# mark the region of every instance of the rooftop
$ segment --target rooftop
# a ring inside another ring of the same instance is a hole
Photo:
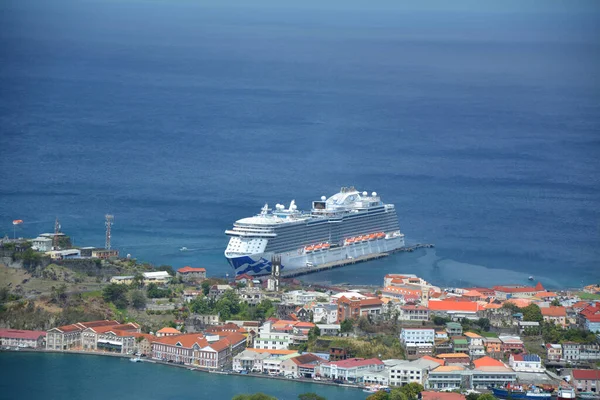
[[[572,372],[573,378],[577,380],[600,380],[600,370],[581,370],[574,369]]]
[[[439,372],[446,372],[463,371],[465,368],[461,366],[440,366],[436,368],[430,373]]]
[[[443,359],[466,358],[464,357],[469,358],[469,355],[464,353],[444,353],[442,354],[438,354],[437,357]]]
[[[352,368],[361,366],[372,365],[383,365],[383,362],[381,360],[374,358],[367,359],[357,358],[353,358],[351,359],[341,360],[327,363],[326,365],[335,365],[339,368]]]
[[[540,309],[543,316],[552,317],[566,317],[566,311],[565,307],[559,306],[550,306],[548,307],[541,307]]]
[[[470,312],[476,312],[484,309],[476,302],[465,301],[445,300],[430,300],[428,304],[428,308],[432,311],[447,311]]]
[[[459,393],[446,392],[425,391],[421,392],[422,400],[464,400],[465,396]]]
[[[25,339],[36,340],[42,336],[46,336],[46,332],[44,331],[21,330],[9,329],[0,329],[0,338],[21,339]]]
[[[189,266],[185,266],[185,267],[179,269],[178,272],[181,273],[202,272],[206,272],[206,269],[204,268],[194,268]]]
[[[488,367],[505,367],[504,363],[498,360],[492,358],[488,356],[485,356],[480,358],[473,361],[474,366],[475,368]]]

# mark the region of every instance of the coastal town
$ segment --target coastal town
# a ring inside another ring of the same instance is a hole
[[[281,278],[276,259],[271,275],[258,277],[243,274],[227,279],[210,278],[206,268],[187,266],[176,271],[166,269],[103,277],[102,300],[121,310],[120,319],[79,320],[41,330],[31,330],[8,326],[0,330],[0,347],[7,351],[37,351],[100,354],[127,357],[136,362],[162,363],[196,371],[353,386],[374,393],[414,383],[422,386],[424,391],[453,392],[459,396],[493,394],[498,397],[517,389],[527,395],[568,391],[580,397],[595,399],[600,379],[600,286],[590,285],[578,291],[548,291],[541,283],[532,281],[528,284],[500,284],[490,287],[464,287],[442,288],[413,274],[388,274],[382,277],[381,285],[360,287],[308,285],[298,280]],[[4,241],[3,251],[47,251],[53,265],[68,267],[71,249],[55,250],[40,249],[41,238],[37,238],[29,245],[24,242]],[[11,288],[3,288],[2,312],[6,312],[15,303],[34,301]],[[164,325],[155,329],[123,311],[134,308],[148,315],[159,316]],[[117,260],[118,252],[94,248],[87,257],[105,263]],[[50,244],[56,239],[50,237],[42,242]],[[77,259],[86,258],[78,248]]]

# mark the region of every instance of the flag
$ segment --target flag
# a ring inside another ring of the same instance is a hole
[[[18,225],[23,224],[23,220],[19,219],[15,220],[13,220],[13,225]]]

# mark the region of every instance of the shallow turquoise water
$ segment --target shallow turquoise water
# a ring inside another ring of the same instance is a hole
[[[344,388],[307,383],[204,373],[150,363],[131,363],[126,359],[85,355],[34,353],[9,353],[1,352],[0,357],[0,399],[84,399],[88,400],[125,399],[131,400],[144,399],[231,399],[235,394],[263,392],[282,400],[294,400],[300,393],[315,392],[328,399],[363,400],[367,395],[358,389]]]

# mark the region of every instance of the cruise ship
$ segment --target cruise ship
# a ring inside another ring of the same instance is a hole
[[[258,215],[241,219],[235,222],[233,228],[225,231],[230,240],[224,254],[237,275],[243,274],[256,275],[271,273],[271,260],[273,256],[281,256],[281,271],[305,268],[375,253],[388,252],[405,246],[404,237],[400,230],[394,204],[384,204],[377,193],[360,192],[353,187],[342,187],[340,192],[328,198],[322,196],[320,200],[312,202],[312,208],[310,212],[299,211],[293,199],[288,207],[278,203],[273,210],[266,203]]]

